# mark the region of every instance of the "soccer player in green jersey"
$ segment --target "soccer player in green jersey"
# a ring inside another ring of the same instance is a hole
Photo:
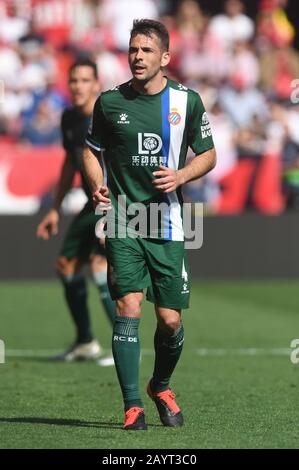
[[[40,223],[37,229],[37,236],[45,240],[58,233],[60,215],[59,211],[64,197],[72,185],[75,173],[79,171],[82,177],[82,186],[89,200],[81,211],[72,222],[68,230],[59,256],[56,263],[57,272],[63,283],[66,301],[76,328],[77,339],[69,350],[56,358],[68,361],[79,359],[93,359],[99,357],[102,352],[102,348],[92,333],[88,307],[86,282],[81,268],[88,262],[95,282],[99,290],[101,299],[108,318],[113,324],[115,313],[115,302],[111,299],[107,283],[107,265],[104,245],[100,241],[95,235],[94,226],[99,218],[94,213],[93,205],[88,187],[82,174],[81,159],[86,134],[90,121],[94,104],[99,92],[99,85],[96,64],[89,60],[83,59],[76,62],[71,66],[69,74],[69,86],[72,102],[72,107],[66,109],[62,116],[61,127],[65,156],[54,200],[53,206]],[[99,363],[103,365],[113,365],[113,358],[100,358]]]
[[[176,427],[183,425],[183,415],[169,386],[171,377],[182,351],[184,336],[181,311],[189,306],[189,280],[188,265],[184,249],[184,234],[181,214],[182,202],[180,187],[186,182],[202,177],[215,166],[216,157],[208,118],[201,100],[197,93],[164,76],[163,69],[170,61],[168,30],[160,23],[152,20],[135,20],[130,38],[128,58],[133,78],[128,82],[102,94],[95,104],[92,121],[86,140],[87,145],[83,153],[84,170],[93,196],[94,204],[107,209],[107,225],[110,218],[118,221],[117,229],[107,233],[108,278],[111,295],[117,302],[116,317],[113,330],[112,346],[116,369],[124,400],[125,417],[124,430],[146,430],[143,404],[139,390],[139,362],[140,347],[138,333],[144,288],[148,287],[147,299],[154,303],[157,320],[157,325],[154,338],[155,358],[153,373],[147,387],[147,393],[154,402],[164,426]],[[133,205],[141,202],[147,216],[154,204],[163,203],[168,207],[158,225],[147,229],[146,233],[136,236],[129,230]],[[193,160],[185,166],[186,155],[189,145],[196,155]],[[118,217],[125,207],[125,217]],[[123,234],[123,224],[128,231]]]

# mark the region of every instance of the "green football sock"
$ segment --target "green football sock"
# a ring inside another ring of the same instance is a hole
[[[116,316],[114,324],[112,340],[112,348],[117,374],[123,396],[125,411],[132,407],[143,407],[139,391],[139,370],[140,346],[138,334],[138,330],[140,319]]]
[[[151,384],[151,387],[154,392],[160,392],[168,389],[171,376],[180,357],[182,351],[184,339],[184,329],[182,323],[174,335],[168,335],[157,326],[154,339],[155,353],[155,362],[153,376]]]
[[[91,332],[91,328],[89,311],[87,303],[87,291],[86,282],[83,275],[81,273],[73,275],[65,276],[61,278],[63,283],[66,301],[73,320],[76,326],[77,336],[76,343],[87,343],[93,340],[93,336]]]
[[[107,282],[107,273],[105,272],[96,272],[98,273],[93,273],[93,277],[96,285],[99,290],[100,294],[100,297],[104,307],[105,312],[111,324],[113,325],[115,317],[115,301],[112,300],[110,294]]]

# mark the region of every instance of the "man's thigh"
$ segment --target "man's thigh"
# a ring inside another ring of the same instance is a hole
[[[144,252],[137,239],[128,237],[124,238],[106,238],[106,249],[108,265],[108,281],[110,292],[112,299],[118,299],[123,297],[127,294],[134,292],[138,292],[149,286],[151,281],[146,263]]]

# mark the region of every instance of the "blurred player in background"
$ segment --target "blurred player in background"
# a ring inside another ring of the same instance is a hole
[[[65,110],[62,116],[61,127],[65,157],[55,195],[52,207],[37,228],[37,236],[45,240],[58,233],[61,204],[67,192],[71,189],[75,173],[79,170],[82,180],[82,186],[89,200],[79,214],[75,217],[68,230],[56,263],[56,270],[64,286],[65,298],[74,323],[76,328],[77,336],[75,342],[69,350],[57,357],[57,359],[68,361],[79,359],[95,359],[102,355],[102,349],[92,332],[88,306],[86,281],[81,268],[88,263],[97,287],[106,313],[112,325],[115,313],[115,303],[111,299],[107,284],[107,266],[104,243],[95,237],[95,225],[98,219],[94,212],[88,189],[81,171],[80,160],[84,145],[85,137],[90,121],[94,104],[99,93],[99,84],[96,64],[88,59],[76,61],[71,67],[69,73],[69,87],[73,106]],[[113,356],[99,359],[99,365],[113,365]]]

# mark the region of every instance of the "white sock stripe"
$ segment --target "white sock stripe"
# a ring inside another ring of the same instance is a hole
[[[106,284],[107,284],[107,273],[106,271],[104,272],[93,272],[92,274],[94,281],[97,286],[102,286]]]

